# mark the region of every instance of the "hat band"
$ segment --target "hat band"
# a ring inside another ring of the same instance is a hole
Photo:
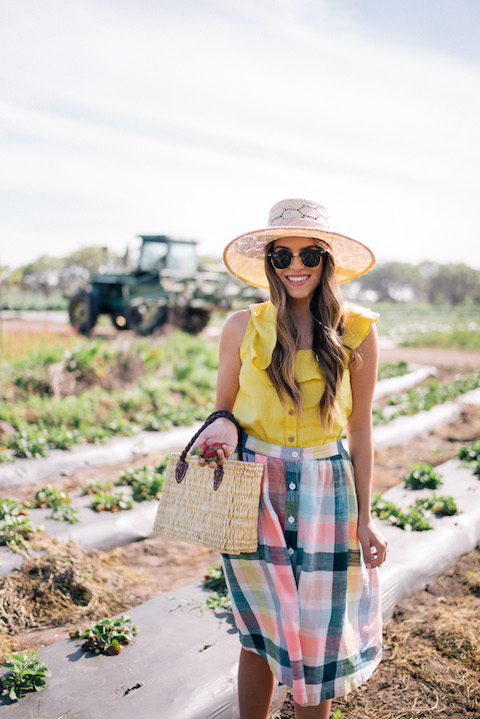
[[[308,229],[325,232],[329,231],[328,223],[322,223],[315,219],[301,218],[296,217],[289,220],[283,220],[279,224],[278,220],[275,224],[268,225],[268,229],[273,230],[280,230],[283,228],[297,227],[303,229]]]

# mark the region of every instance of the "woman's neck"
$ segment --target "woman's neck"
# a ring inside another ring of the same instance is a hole
[[[313,323],[310,311],[310,304],[309,300],[305,301],[301,300],[302,301],[295,300],[297,301],[291,301],[290,308],[291,315],[298,333],[298,349],[311,349],[313,344]]]

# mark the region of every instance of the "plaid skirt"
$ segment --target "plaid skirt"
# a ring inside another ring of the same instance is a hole
[[[345,695],[368,679],[381,659],[382,629],[377,572],[366,568],[357,538],[357,503],[352,465],[341,441],[310,448],[288,448],[270,444],[249,436],[244,436],[244,460],[262,462],[264,469],[258,526],[259,544],[257,552],[222,556],[236,624],[242,646],[266,659],[273,674],[279,682],[292,688],[294,700],[300,705],[315,706],[328,699]]]

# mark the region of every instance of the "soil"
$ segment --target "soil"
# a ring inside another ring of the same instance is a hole
[[[351,719],[374,717],[381,719],[434,716],[455,718],[480,716],[480,698],[477,690],[469,685],[471,673],[477,671],[477,685],[479,665],[465,668],[458,657],[448,659],[444,649],[438,649],[437,625],[444,620],[444,609],[451,607],[462,627],[459,636],[464,636],[480,615],[480,591],[471,589],[464,578],[474,572],[480,578],[480,551],[459,560],[452,570],[438,579],[428,588],[398,606],[394,617],[385,629],[386,659],[367,684],[344,701],[335,703],[335,708]],[[209,567],[219,565],[219,554],[161,536],[155,535],[107,553],[98,553],[106,567],[110,562],[112,575],[116,573],[119,561],[124,568],[132,570],[132,581],[128,588],[129,606],[134,606],[175,588],[201,579]],[[411,441],[405,446],[375,452],[374,492],[380,492],[399,483],[411,464],[422,461],[437,465],[455,456],[461,444],[480,438],[480,408],[467,407],[459,420],[429,434]],[[382,350],[381,362],[394,362],[400,359],[437,366],[445,378],[456,372],[480,367],[480,353],[409,348]],[[106,467],[76,470],[72,476],[51,478],[48,482],[71,491],[83,486],[90,479],[115,479],[120,470],[132,465],[157,464],[164,455],[156,452],[135,462]],[[38,629],[21,631],[10,637],[4,651],[37,649],[66,637],[72,624],[52,625]],[[46,483],[10,490],[0,490],[0,497],[15,496],[21,499],[31,498],[36,490]],[[287,702],[278,718],[294,717],[292,705]],[[478,661],[478,638],[480,634],[477,629],[476,640]],[[141,572],[142,581],[135,572]],[[459,667],[464,674],[458,675]]]

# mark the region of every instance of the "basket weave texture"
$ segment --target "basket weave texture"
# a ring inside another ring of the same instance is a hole
[[[213,489],[213,468],[198,466],[198,457],[188,457],[188,469],[185,477],[179,484],[175,478],[175,467],[180,458],[180,453],[172,453],[169,458],[153,531],[165,535],[227,554],[236,554],[254,552],[258,546],[258,535],[257,526],[263,465],[252,462],[230,460],[223,465],[224,475],[218,490]]]

